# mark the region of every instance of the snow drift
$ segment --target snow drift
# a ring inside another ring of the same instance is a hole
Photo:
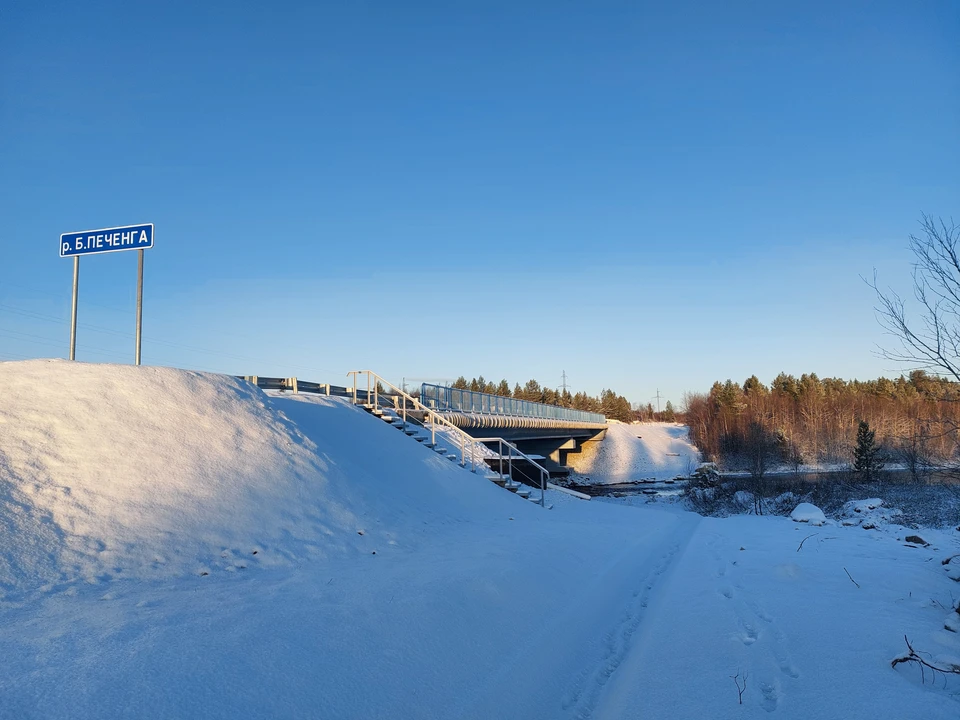
[[[291,400],[271,398],[249,384],[230,377],[162,368],[41,361],[0,363],[0,535],[0,600],[78,580],[95,582],[121,578],[199,574],[281,564],[343,552],[371,552],[370,543],[396,544],[399,522],[378,523],[378,509],[391,504],[402,509],[406,495],[430,495],[463,478],[483,482],[379,424],[354,407],[331,398],[309,405]],[[338,457],[336,443],[362,446],[364,433],[373,433],[376,449],[359,458]],[[297,417],[299,408],[311,410],[296,424],[280,408]],[[391,462],[407,471],[383,471]],[[339,467],[330,454],[351,465]]]

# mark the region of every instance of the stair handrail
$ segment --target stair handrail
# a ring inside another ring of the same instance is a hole
[[[408,401],[413,405],[413,409],[422,410],[431,421],[431,442],[436,445],[435,424],[437,423],[453,431],[460,441],[461,459],[461,466],[466,466],[467,448],[469,444],[470,450],[471,471],[476,469],[477,441],[464,431],[423,404],[418,400],[371,370],[349,371],[347,377],[353,376],[353,402],[357,405],[357,381],[358,375],[367,374],[367,396],[368,404],[372,393],[373,401],[372,406],[377,407],[379,403],[379,388],[377,383],[381,383],[403,397],[404,401],[402,412],[403,423],[407,422],[406,414]]]
[[[373,396],[373,407],[379,407],[379,383],[390,388],[404,399],[402,414],[403,422],[406,423],[406,405],[408,400],[415,409],[422,410],[431,420],[431,442],[435,445],[435,425],[437,421],[448,429],[453,431],[461,440],[461,465],[466,467],[466,446],[470,445],[471,470],[476,470],[476,452],[479,446],[487,449],[483,442],[497,442],[499,446],[498,452],[502,476],[502,463],[504,458],[503,445],[511,449],[507,456],[509,468],[509,474],[512,480],[512,457],[521,456],[539,470],[541,475],[541,507],[545,507],[545,494],[546,484],[549,478],[549,471],[509,441],[499,437],[476,439],[422,403],[417,399],[371,370],[349,371],[347,377],[353,376],[353,402],[357,405],[357,380],[359,375],[367,375],[367,401],[370,405],[371,392]]]
[[[549,471],[543,466],[512,443],[500,437],[492,437],[490,438],[476,438],[477,442],[485,443],[488,442],[495,442],[499,443],[498,453],[500,461],[500,474],[503,475],[503,446],[506,445],[510,451],[507,455],[508,465],[508,474],[512,479],[512,458],[518,456],[522,457],[528,462],[540,471],[540,478],[541,482],[540,486],[541,494],[540,503],[542,507],[545,506],[545,493],[546,485],[549,480]]]

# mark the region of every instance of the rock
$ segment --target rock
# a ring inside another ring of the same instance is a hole
[[[952,580],[960,582],[960,556],[953,556],[948,558],[943,562],[944,568],[947,574]]]
[[[909,535],[904,538],[905,542],[919,545],[923,546],[927,546],[929,544],[920,537],[921,536],[915,535]]]
[[[822,526],[826,521],[825,516],[821,509],[814,505],[809,503],[800,503],[791,514],[791,518],[796,522],[805,522],[817,526]]]

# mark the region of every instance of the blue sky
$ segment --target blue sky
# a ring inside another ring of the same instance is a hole
[[[780,371],[863,378],[900,372],[875,354],[884,337],[874,319],[871,293],[858,277],[878,270],[881,283],[909,289],[907,238],[923,213],[960,217],[960,8],[948,2],[663,3],[284,3],[12,3],[2,11],[0,42],[0,359],[67,355],[72,263],[56,255],[61,232],[144,222],[156,223],[156,247],[146,255],[143,363],[338,382],[350,370],[367,366],[390,378],[452,378],[462,374],[559,385],[564,369],[574,391],[612,387],[636,403],[660,393],[679,404],[685,391],[707,390],[714,379],[772,378]],[[78,360],[133,362],[136,253],[115,253],[82,260]]]

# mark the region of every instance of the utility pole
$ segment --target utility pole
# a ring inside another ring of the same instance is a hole
[[[657,393],[655,397],[657,400],[657,409],[658,415],[660,412],[660,400],[662,396],[661,395],[659,391],[659,389],[657,389]]]
[[[568,388],[567,379],[567,375],[566,377],[565,369],[562,374],[562,384],[561,386],[564,393],[566,393]]]

